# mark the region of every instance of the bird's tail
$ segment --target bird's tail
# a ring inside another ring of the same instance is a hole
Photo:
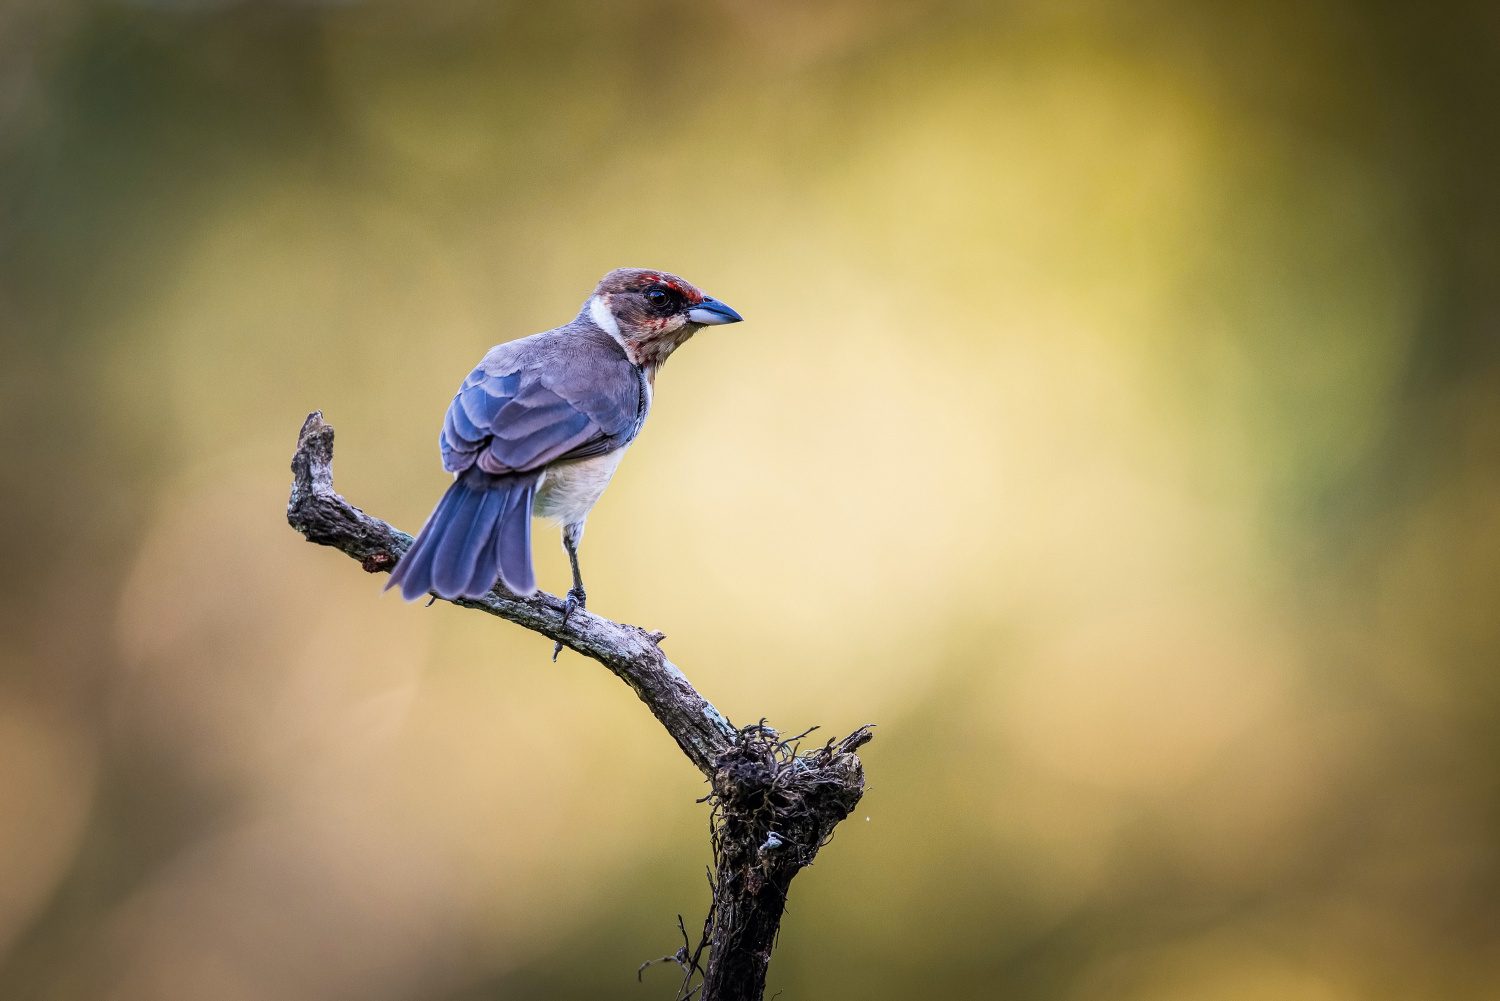
[[[461,473],[439,502],[412,545],[393,570],[386,589],[399,585],[404,599],[412,600],[431,591],[446,599],[485,596],[499,577],[508,590],[524,596],[536,591],[531,552],[532,508],[539,480],[536,474],[499,476],[483,472],[475,466]]]

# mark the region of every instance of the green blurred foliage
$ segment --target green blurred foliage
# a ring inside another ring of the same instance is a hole
[[[316,407],[339,429],[338,488],[362,507],[414,530],[443,488],[435,437],[452,390],[488,345],[563,322],[611,266],[676,270],[745,313],[747,324],[703,333],[663,371],[653,420],[594,516],[583,554],[593,608],[665,632],[673,659],[734,719],[841,732],[874,720],[866,803],[795,886],[769,989],[784,998],[1286,999],[1483,998],[1500,991],[1500,726],[1500,17],[1486,4],[761,1],[514,4],[476,0],[11,0],[0,7],[0,509],[9,539],[0,631],[0,996],[21,1000],[669,997],[674,973],[634,967],[676,947],[675,915],[693,927],[705,908],[706,818],[695,773],[615,678],[523,631],[455,609],[403,605],[337,554],[307,546],[281,520],[299,421]],[[562,552],[538,532],[543,586],[566,586]]]

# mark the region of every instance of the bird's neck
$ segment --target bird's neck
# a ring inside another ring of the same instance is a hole
[[[602,296],[596,295],[589,302],[586,310],[591,320],[622,347],[631,363],[644,371],[653,386],[656,373],[674,351],[694,335],[698,328],[698,324],[682,323],[671,328],[632,324],[621,324],[609,309]]]
[[[696,329],[695,325],[687,325],[672,332],[648,332],[642,336],[623,335],[619,340],[632,364],[642,369],[653,384],[657,372],[675,350],[692,336]]]

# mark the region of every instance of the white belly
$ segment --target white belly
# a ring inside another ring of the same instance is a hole
[[[621,448],[601,456],[572,461],[555,463],[547,468],[534,502],[533,515],[564,525],[581,524],[602,495],[624,455],[625,449]]]

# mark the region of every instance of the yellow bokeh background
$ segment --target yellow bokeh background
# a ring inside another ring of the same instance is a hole
[[[731,719],[834,734],[873,721],[865,802],[794,888],[767,991],[788,998],[1283,999],[1484,998],[1500,990],[1500,359],[1499,28],[1485,4],[1249,4],[795,0],[512,4],[471,0],[14,0],[0,8],[0,423],[6,444],[0,503],[10,545],[0,629],[0,997],[60,1001],[669,997],[671,966],[633,975],[705,912],[708,846],[702,781],[630,692],[602,668],[509,624],[449,606],[405,605],[339,553],[306,545],[283,521],[291,450],[306,412],[320,408],[337,430],[336,487],[358,506],[414,532],[445,486],[435,439],[456,384],[490,345],[567,321],[606,269],[629,264],[675,270],[744,313],[744,325],[704,330],[663,369],[654,414],[591,520],[582,555],[592,610],[667,633],[667,653]],[[538,530],[538,574],[549,591],[568,585],[556,533]]]

